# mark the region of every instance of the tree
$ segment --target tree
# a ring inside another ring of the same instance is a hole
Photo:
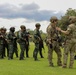
[[[69,8],[66,13],[65,15],[68,16],[76,16],[76,9]]]
[[[66,30],[68,25],[69,25],[69,16],[76,16],[76,9],[69,8],[66,12],[64,16],[62,16],[58,23],[59,27],[60,27],[64,30]]]

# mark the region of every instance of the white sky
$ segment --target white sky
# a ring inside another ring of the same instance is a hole
[[[0,0],[0,6],[2,4],[6,4],[7,3],[19,6],[19,5],[26,4],[35,3],[39,5],[40,6],[40,10],[53,10],[58,12],[61,11],[66,12],[67,9],[70,8],[76,9],[76,0]],[[34,26],[36,22],[33,21],[32,23],[24,23],[22,22],[26,19],[18,18],[20,19],[15,19],[11,20],[0,18],[0,27],[4,26],[9,29],[11,26],[15,26],[17,30],[21,24],[27,25],[26,26],[27,28],[34,29]],[[41,27],[41,28],[45,33],[46,29],[46,28],[49,23],[50,22],[44,21],[42,22],[40,22],[42,26]]]

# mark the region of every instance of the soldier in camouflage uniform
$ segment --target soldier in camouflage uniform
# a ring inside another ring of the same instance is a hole
[[[57,17],[53,16],[52,16],[50,20],[50,22],[51,22],[47,28],[47,41],[46,39],[48,48],[48,54],[49,66],[53,66],[52,67],[54,66],[52,61],[53,55],[53,51],[55,51],[57,55],[57,65],[60,66],[62,65],[61,58],[62,57],[61,52],[59,45],[58,38],[57,39],[58,35],[58,31],[56,30],[56,26],[58,21]]]
[[[70,57],[69,68],[73,68],[74,60],[74,55],[76,44],[76,25],[74,24],[76,21],[76,17],[74,16],[70,16],[69,18],[69,22],[70,24],[68,26],[66,31],[59,29],[61,28],[56,28],[56,29],[65,34],[66,34],[66,40],[64,48],[63,62],[63,66],[61,67],[66,68],[67,67],[67,63],[68,55],[70,52]]]
[[[24,52],[26,49],[26,45],[28,44],[27,40],[26,36],[27,37],[26,27],[23,25],[20,26],[21,30],[19,32],[19,42],[21,50],[20,55],[20,56],[19,60],[23,60],[24,58]]]
[[[9,54],[8,46],[6,36],[7,35],[6,32],[6,28],[2,27],[1,30],[1,32],[5,40],[4,39],[4,43],[3,46],[4,44],[3,49],[2,57],[6,56],[6,52],[5,54],[6,50],[7,47],[7,57]]]
[[[0,44],[1,48],[0,46],[1,50],[0,48],[1,52],[2,50],[1,54],[1,58],[4,58],[5,54],[5,44],[6,38],[4,37],[6,37],[5,33],[5,29],[6,28],[2,27],[0,33]]]
[[[11,26],[10,31],[7,35],[8,46],[9,50],[9,55],[8,60],[9,60],[13,59],[13,55],[15,48],[15,43],[17,39],[17,38],[14,32],[15,32],[15,28],[13,26],[12,28]]]
[[[1,32],[1,28],[0,31],[0,59],[4,58],[2,57],[3,49],[4,40],[3,36]]]
[[[39,41],[41,41],[41,36],[39,30],[41,25],[38,23],[37,22],[35,26],[36,28],[34,31],[34,38],[35,48],[33,54],[34,60],[37,61],[38,59],[37,60],[37,56],[39,49]]]

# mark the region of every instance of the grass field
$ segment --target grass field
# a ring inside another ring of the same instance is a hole
[[[39,53],[38,55],[38,59],[41,61],[34,61],[33,56],[32,58],[32,54],[34,49],[34,44],[32,43],[31,42],[30,47],[29,54],[30,58],[25,58],[25,60],[21,60],[20,62],[19,58],[16,58],[14,54],[14,59],[12,60],[8,60],[8,59],[6,56],[4,59],[0,59],[0,75],[75,75],[76,73],[76,62],[75,60],[74,67],[73,69],[68,69],[70,68],[63,69],[62,67],[58,67],[56,63],[56,58],[57,60],[56,55],[54,52],[53,58],[54,66],[56,67],[49,67],[47,56],[47,48],[45,45],[45,54],[43,50],[43,52],[44,58],[40,58]],[[19,51],[20,53],[20,48]]]

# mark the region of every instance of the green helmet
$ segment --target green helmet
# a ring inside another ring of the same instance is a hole
[[[36,27],[40,27],[41,26],[40,23],[36,23],[35,25]]]
[[[71,23],[75,23],[76,21],[76,17],[74,16],[70,16],[69,19],[70,24]]]
[[[20,28],[22,29],[23,28],[27,28],[23,25],[21,25]]]
[[[50,22],[54,23],[52,22],[57,21],[58,21],[58,18],[56,16],[53,16],[50,18]]]

